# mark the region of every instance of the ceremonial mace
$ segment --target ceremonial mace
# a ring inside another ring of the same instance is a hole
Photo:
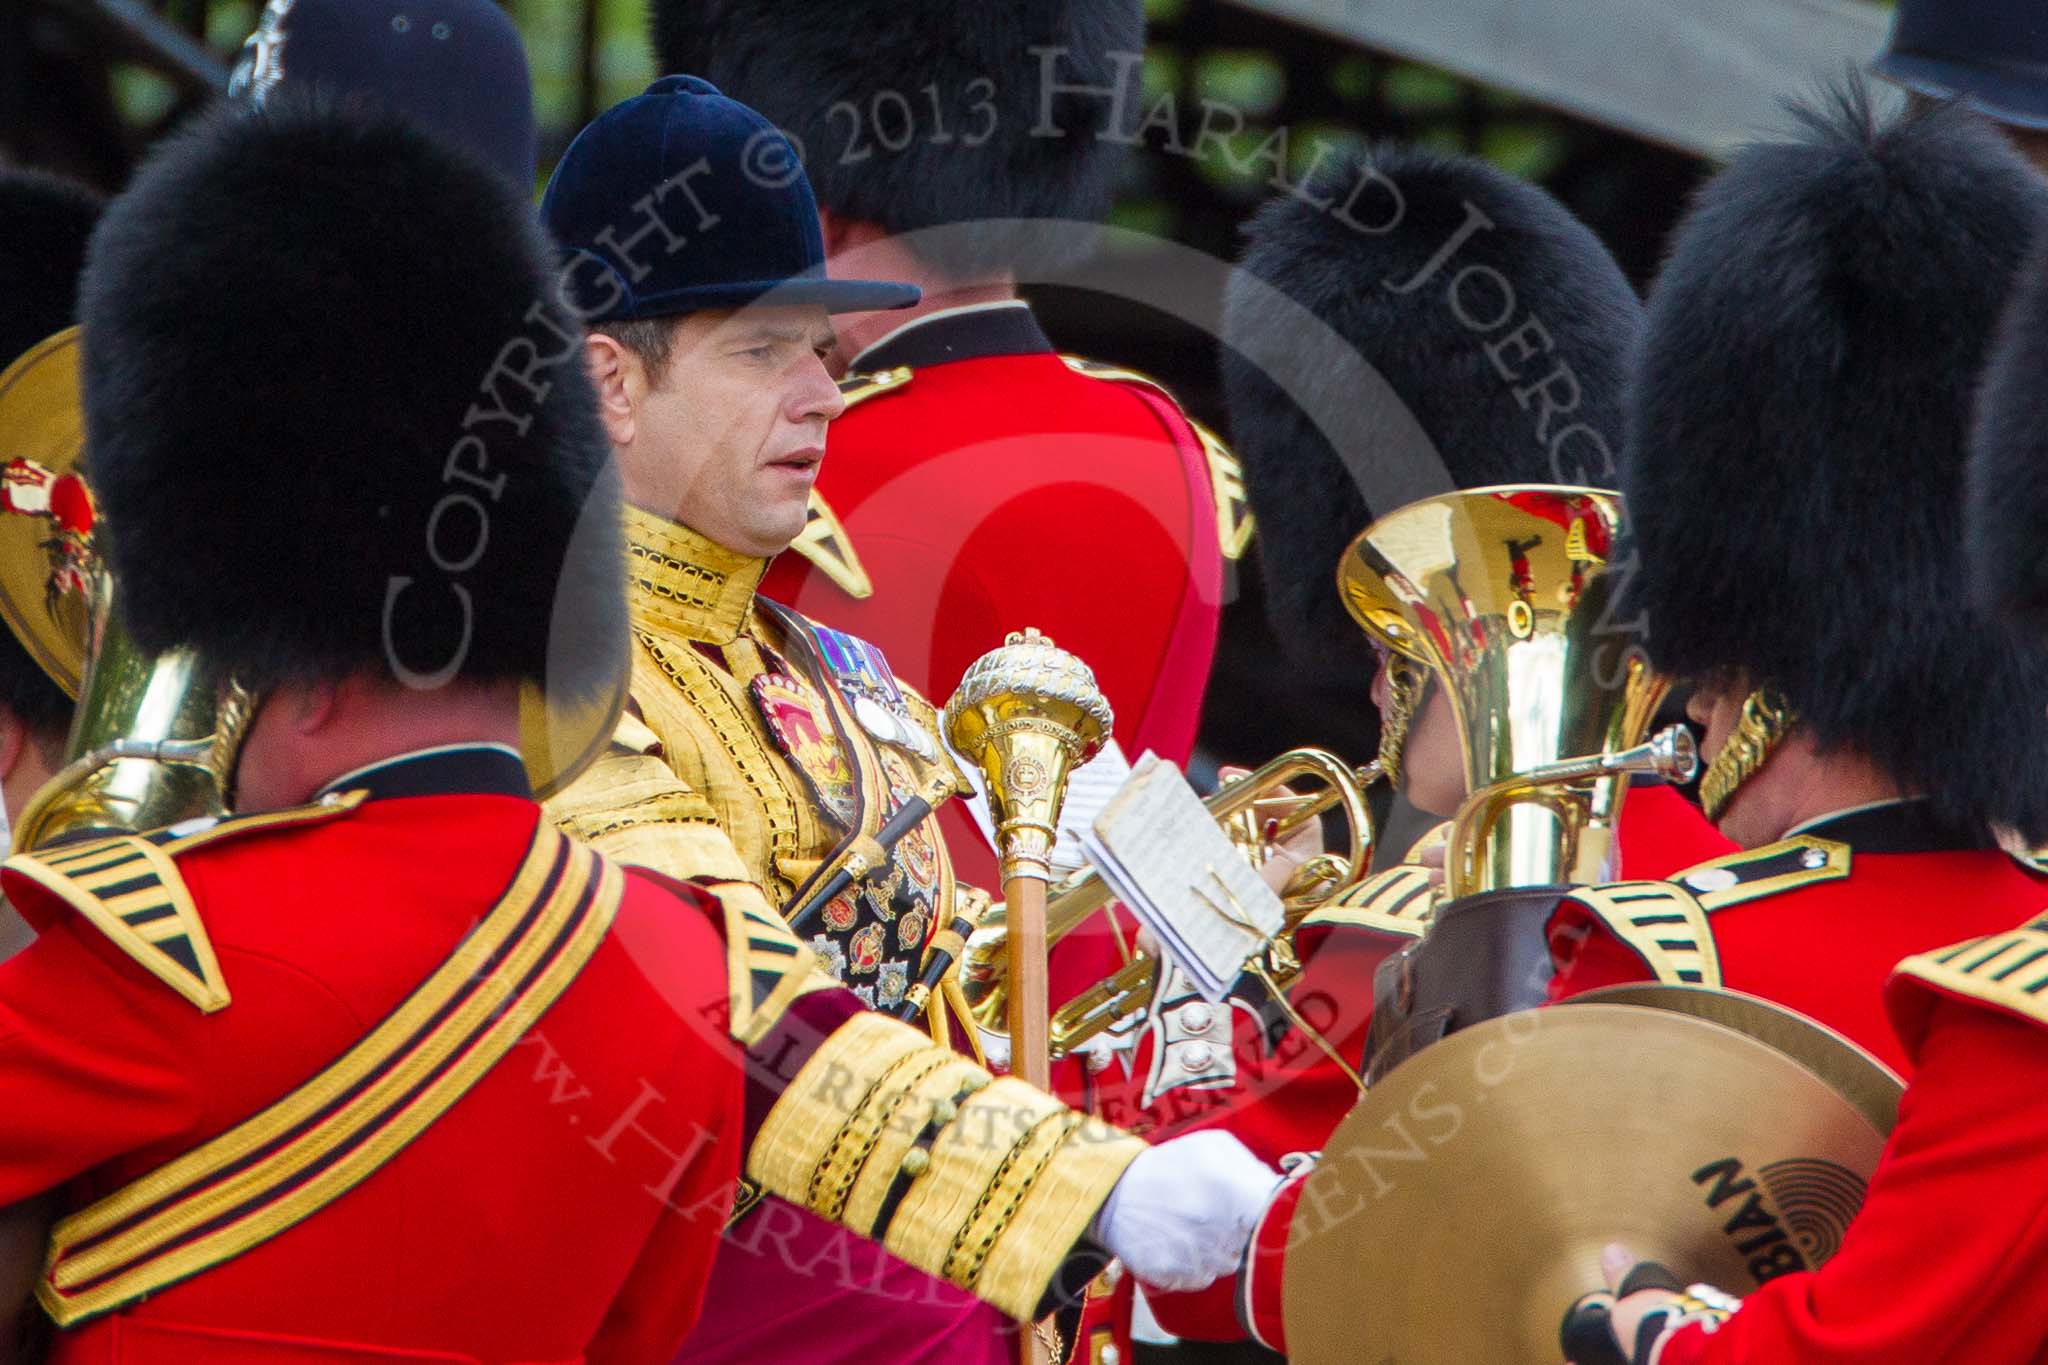
[[[1008,1017],[1012,1074],[1043,1089],[1050,1074],[1046,908],[1052,848],[1070,769],[1096,755],[1110,734],[1113,715],[1088,666],[1034,629],[1008,635],[1004,643],[972,664],[944,711],[945,730],[954,749],[983,772],[995,821],[1007,920]]]

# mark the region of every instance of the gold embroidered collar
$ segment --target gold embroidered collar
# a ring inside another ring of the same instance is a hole
[[[733,643],[742,632],[758,586],[770,561],[728,550],[690,528],[629,506],[625,511],[631,625],[652,634],[721,646]]]

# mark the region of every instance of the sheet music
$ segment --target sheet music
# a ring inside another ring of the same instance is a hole
[[[1207,999],[1220,1002],[1245,962],[1285,922],[1282,903],[1205,809],[1177,766],[1147,753],[1120,792],[1100,812],[1082,844],[1122,902],[1152,931],[1163,949]]]
[[[1087,861],[1082,838],[1104,806],[1118,793],[1132,773],[1132,766],[1114,739],[1110,739],[1093,759],[1070,772],[1065,800],[1049,860],[1055,879],[1079,868]],[[962,798],[989,848],[995,849],[995,831],[981,772],[975,765],[956,760],[975,787],[973,796]],[[1000,888],[988,888],[992,894],[999,894]]]

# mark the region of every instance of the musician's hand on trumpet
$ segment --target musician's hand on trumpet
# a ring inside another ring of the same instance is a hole
[[[1285,897],[1301,870],[1313,860],[1328,853],[1320,819],[1302,816],[1314,799],[1291,785],[1280,785],[1269,795],[1256,798],[1242,816],[1245,836],[1263,859],[1257,866],[1263,880],[1277,893]],[[1228,764],[1218,769],[1219,786],[1225,787],[1250,777],[1252,769]]]
[[[1431,887],[1440,888],[1444,882],[1448,839],[1451,827],[1449,821],[1435,827],[1411,848],[1403,862],[1428,870]]]

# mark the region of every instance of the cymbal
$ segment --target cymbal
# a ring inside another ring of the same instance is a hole
[[[1404,1062],[1367,1094],[1334,1133],[1305,1189],[1292,1232],[1283,1300],[1291,1358],[1304,1364],[1364,1361],[1384,1365],[1556,1362],[1560,1318],[1577,1295],[1601,1286],[1600,1249],[1615,1239],[1683,1276],[1744,1295],[1773,1274],[1816,1266],[1832,1255],[1877,1163],[1885,1136],[1863,1111],[1793,1057],[1723,1024],[1667,1008],[1591,1003],[1504,1016],[1458,1032]]]
[[[1610,1003],[1673,1010],[1731,1027],[1792,1057],[1861,1111],[1876,1129],[1888,1136],[1895,1125],[1906,1082],[1884,1062],[1852,1040],[1816,1020],[1757,996],[1714,987],[1656,983],[1608,986],[1567,999],[1561,1004]]]

